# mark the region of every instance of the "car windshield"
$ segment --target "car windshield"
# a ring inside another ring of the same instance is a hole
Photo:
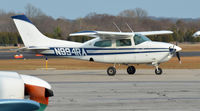
[[[152,41],[150,39],[143,35],[137,34],[135,34],[134,39],[135,45],[136,45],[140,44],[146,41]]]

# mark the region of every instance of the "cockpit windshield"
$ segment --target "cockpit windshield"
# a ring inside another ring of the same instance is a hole
[[[150,39],[143,35],[137,34],[135,34],[134,39],[135,45],[137,45],[146,41],[152,41]]]

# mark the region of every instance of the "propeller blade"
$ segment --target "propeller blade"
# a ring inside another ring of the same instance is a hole
[[[181,64],[181,61],[179,52],[176,52],[176,55],[178,59],[180,64]]]

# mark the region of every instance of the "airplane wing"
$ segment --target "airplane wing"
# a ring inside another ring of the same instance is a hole
[[[26,99],[0,99],[0,110],[3,111],[35,111],[39,109],[40,108],[40,104],[34,101]]]
[[[173,34],[173,32],[171,31],[165,30],[161,30],[163,31],[152,31],[138,32],[134,32],[137,34],[146,35],[144,36],[153,35],[162,35],[169,34]]]
[[[126,38],[134,35],[134,33],[126,32],[115,32],[101,31],[83,31],[79,32],[70,34],[70,36],[85,36],[94,37],[109,38]]]
[[[164,30],[162,31],[153,31],[137,32],[116,32],[100,31],[83,31],[75,33],[70,34],[70,36],[85,36],[94,37],[109,38],[125,38],[133,36],[136,34],[139,34],[147,36],[150,35],[159,35],[170,34],[174,33],[171,31]]]
[[[70,36],[86,36],[93,37],[97,37],[99,36],[94,36],[98,33],[95,31],[80,31],[82,32],[71,33]]]

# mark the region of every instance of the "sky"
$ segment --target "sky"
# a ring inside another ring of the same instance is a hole
[[[69,19],[76,19],[81,17],[85,17],[87,14],[95,12],[95,13],[100,14],[105,14],[117,15],[122,11],[127,9],[131,9],[140,8],[145,9],[148,13],[149,16],[162,17],[183,18],[200,18],[200,0],[0,0],[0,9],[1,9],[7,12],[14,11],[14,12],[23,13],[25,12],[25,7],[27,4],[31,4],[36,7],[41,9],[46,15],[51,16],[55,18],[63,17]]]

